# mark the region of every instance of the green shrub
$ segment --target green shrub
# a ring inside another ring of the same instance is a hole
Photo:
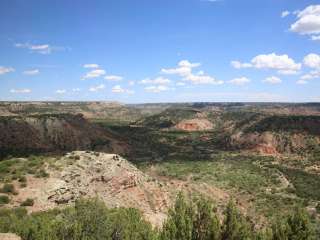
[[[0,209],[0,232],[10,232],[15,233],[23,239],[31,240],[35,239],[62,240],[60,239],[90,240],[110,239],[119,240],[224,240],[282,240],[286,239],[297,240],[306,240],[313,239],[313,232],[311,231],[309,218],[305,212],[298,210],[282,221],[276,224],[272,228],[267,228],[261,232],[253,228],[248,219],[243,216],[236,207],[234,203],[230,201],[222,217],[222,224],[218,219],[217,211],[212,202],[203,198],[194,199],[193,201],[187,201],[181,193],[177,199],[173,207],[169,210],[168,217],[161,230],[153,229],[150,223],[146,222],[138,210],[131,208],[124,208],[108,209],[103,202],[96,199],[90,200],[78,200],[73,207],[68,207],[64,209],[56,209],[51,211],[28,214],[26,210],[22,208],[10,209]]]
[[[0,190],[1,193],[8,193],[14,194],[18,193],[16,192],[13,184],[4,184],[2,188]]]
[[[30,198],[28,198],[19,205],[21,206],[33,206],[34,204],[34,200]]]
[[[18,180],[19,182],[23,183],[27,182],[27,180],[25,176],[21,176]]]
[[[4,195],[0,195],[0,205],[7,204],[11,201],[10,200],[8,196]]]
[[[320,215],[320,204],[319,202],[316,206],[316,210],[318,214],[319,213]]]
[[[28,215],[26,211],[20,208],[16,209],[0,209],[0,232],[12,232],[17,234],[23,239],[33,240],[42,239],[54,240],[69,239],[83,240],[114,239],[128,239],[142,240],[146,239],[150,240],[155,239],[157,233],[152,229],[151,224],[145,221],[138,210],[130,208],[126,208],[108,209],[103,202],[94,199],[92,200],[81,200],[76,202],[75,206],[66,208],[61,210],[56,209],[51,211],[35,213]]]
[[[39,169],[41,170],[37,172],[35,176],[35,177],[40,178],[45,178],[49,177],[49,174],[43,169]]]

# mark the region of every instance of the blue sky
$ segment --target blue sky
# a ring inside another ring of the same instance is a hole
[[[125,0],[75,1],[71,0],[1,0],[0,8],[0,100],[96,100],[117,101],[129,103],[154,102],[218,101],[291,101],[295,102],[320,101],[320,6],[318,1],[296,0]]]

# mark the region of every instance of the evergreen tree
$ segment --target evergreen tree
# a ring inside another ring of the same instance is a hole
[[[193,221],[194,211],[192,205],[186,202],[182,193],[179,193],[175,203],[174,208],[169,210],[168,218],[166,222],[164,223],[162,231],[160,237],[163,240],[192,240]]]
[[[193,225],[193,230],[192,239],[195,240],[216,240],[220,239],[220,224],[216,214],[216,210],[213,206],[212,202],[206,199],[202,198],[200,198],[197,202],[196,208],[196,212],[194,216]]]
[[[289,232],[288,239],[293,240],[308,240],[312,238],[312,232],[310,222],[310,220],[306,212],[301,208],[297,208],[294,214],[290,215],[287,220],[287,223],[289,227]]]
[[[312,239],[313,235],[313,232],[310,224],[310,220],[307,214],[304,210],[300,208],[296,208],[295,212],[288,217],[284,220],[283,221],[279,221],[275,224],[274,224],[272,228],[273,230],[273,240],[308,240]]]
[[[252,234],[251,229],[249,224],[243,216],[238,211],[235,205],[232,200],[230,200],[225,211],[225,217],[223,225],[222,240],[245,240],[252,239]]]

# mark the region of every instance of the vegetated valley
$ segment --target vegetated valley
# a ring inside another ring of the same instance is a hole
[[[320,104],[236,103],[193,103],[124,105],[119,103],[97,102],[1,102],[0,110],[0,233],[14,233],[24,239],[228,239],[320,239]]]

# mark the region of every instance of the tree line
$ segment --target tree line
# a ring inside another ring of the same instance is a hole
[[[291,214],[284,219],[276,221],[270,227],[260,230],[255,229],[254,225],[239,211],[232,200],[228,203],[223,213],[220,217],[215,206],[210,200],[200,197],[191,201],[187,201],[183,195],[179,194],[174,205],[169,209],[168,216],[161,229],[153,228],[150,223],[146,221],[138,210],[131,208],[117,208],[111,209],[107,208],[103,202],[97,199],[85,200],[80,200],[76,202],[74,206],[63,209],[56,209],[44,212],[28,214],[24,208],[8,209],[0,209],[0,232],[4,233],[8,232],[15,233],[25,240],[146,240],[307,240],[320,239],[315,234],[313,230],[307,213],[302,209],[297,209]]]

